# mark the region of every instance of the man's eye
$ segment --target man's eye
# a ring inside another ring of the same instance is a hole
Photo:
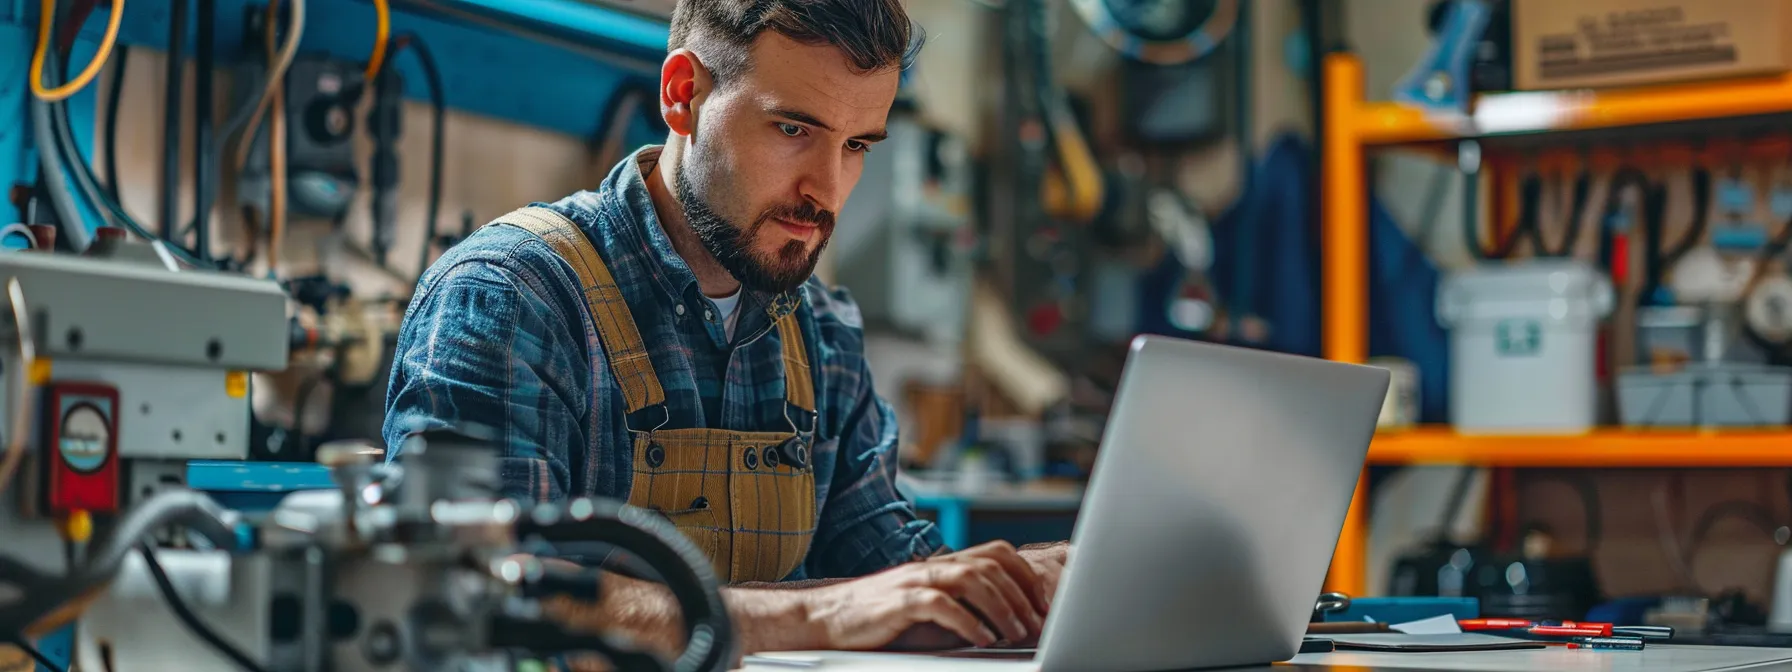
[[[784,123],[776,123],[779,130],[787,136],[792,137],[797,137],[803,133],[803,128],[794,124]]]
[[[849,141],[846,146],[850,151],[858,153],[868,153],[871,149],[869,144],[861,141]]]

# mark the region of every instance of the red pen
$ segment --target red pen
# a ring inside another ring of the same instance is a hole
[[[1523,619],[1493,619],[1467,619],[1458,621],[1459,626],[1465,631],[1520,631],[1526,634],[1540,636],[1583,637],[1608,637],[1612,635],[1613,623],[1582,623],[1571,621],[1552,622],[1545,624]]]

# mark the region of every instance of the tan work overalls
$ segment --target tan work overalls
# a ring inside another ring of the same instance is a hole
[[[620,385],[630,419],[643,410],[660,406],[659,418],[631,428],[634,472],[628,504],[659,511],[709,556],[720,578],[730,583],[777,581],[791,574],[806,558],[817,520],[814,478],[810,450],[815,412],[813,380],[795,310],[776,319],[785,365],[787,420],[793,407],[806,426],[792,419],[789,432],[750,432],[697,428],[665,429],[664,393],[623,295],[587,235],[573,222],[551,210],[533,207],[516,210],[493,223],[521,227],[547,242],[576,273],[612,373]]]

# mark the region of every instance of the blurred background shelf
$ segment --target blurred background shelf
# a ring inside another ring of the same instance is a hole
[[[1423,427],[1407,430],[1386,432],[1377,436],[1370,450],[1369,463],[1380,465],[1466,465],[1514,467],[1747,467],[1792,466],[1792,430],[1725,430],[1603,429],[1590,434],[1569,436],[1525,435],[1461,435],[1446,427]]]
[[[1432,114],[1416,106],[1397,102],[1362,102],[1345,111],[1362,145],[1394,145],[1438,140],[1599,130],[1792,113],[1792,75],[1622,89],[1494,93],[1477,97],[1472,114]]]

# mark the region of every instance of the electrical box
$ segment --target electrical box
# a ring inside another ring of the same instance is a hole
[[[321,217],[337,218],[347,211],[358,185],[353,141],[357,131],[355,112],[366,84],[362,66],[345,61],[312,57],[300,57],[293,62],[287,73],[286,97],[288,177],[292,207],[298,211]]]
[[[897,112],[888,121],[889,138],[866,155],[863,173],[847,205],[839,215],[832,245],[836,282],[850,289],[868,326],[882,326],[937,342],[962,341],[977,238],[971,224],[971,168],[968,148],[962,139],[928,127],[909,114]]]

